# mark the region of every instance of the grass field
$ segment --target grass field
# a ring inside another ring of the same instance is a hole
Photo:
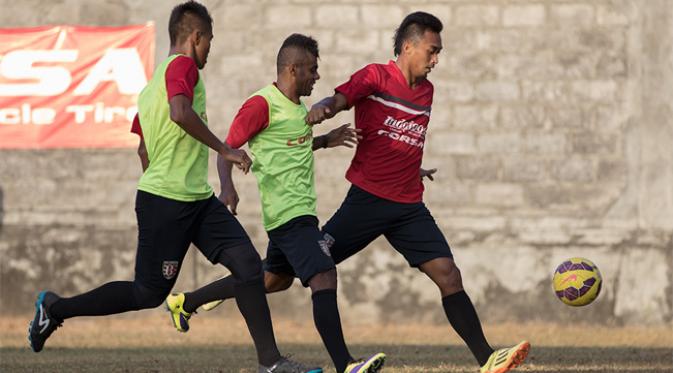
[[[177,333],[169,324],[167,313],[147,311],[139,313],[105,318],[85,318],[69,320],[49,340],[42,353],[34,354],[27,346],[26,333],[29,316],[0,318],[0,372],[255,372],[255,354],[246,328],[240,318],[211,315],[199,315],[192,320],[192,329],[186,334]],[[525,372],[673,372],[673,331],[669,328],[568,326],[535,324],[508,324],[504,325],[485,325],[486,334],[493,345],[500,346],[511,345],[526,337],[533,346],[526,364],[516,371]],[[355,356],[381,351],[388,354],[385,373],[420,372],[477,372],[477,365],[466,348],[447,325],[395,325],[346,326],[345,332]],[[310,321],[304,323],[276,320],[275,327],[281,351],[305,362],[331,368],[331,364]]]

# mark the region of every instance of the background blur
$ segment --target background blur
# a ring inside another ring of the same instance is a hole
[[[491,322],[525,320],[553,321],[580,320],[610,324],[673,324],[673,0],[447,0],[443,1],[325,0],[204,1],[214,18],[214,42],[204,73],[207,88],[210,126],[224,139],[230,122],[244,98],[275,79],[275,55],[284,38],[294,31],[314,36],[321,45],[321,78],[307,104],[319,101],[364,64],[392,59],[392,39],[395,28],[409,11],[426,10],[438,16],[445,25],[440,63],[430,76],[436,91],[423,166],[439,169],[435,182],[426,183],[425,200],[452,247],[468,291],[483,319]],[[134,210],[135,185],[142,171],[134,149],[92,150],[0,151],[0,296],[4,313],[30,312],[37,291],[47,287],[67,297],[112,280],[132,279],[137,231]],[[381,321],[445,322],[436,286],[405,262],[383,239],[339,267],[341,315],[347,323]],[[1,27],[26,27],[51,24],[120,25],[156,22],[157,63],[168,51],[167,20],[175,1],[141,0],[94,1],[74,0],[0,0]],[[575,310],[561,304],[551,291],[551,275],[557,264],[571,256],[585,256],[600,266],[604,279],[603,293],[593,305]],[[343,177],[353,151],[341,149],[316,152],[319,217],[324,223],[341,202],[349,185]],[[240,195],[239,217],[263,256],[268,241],[261,224],[259,201],[254,176],[234,175]],[[310,319],[309,293],[297,284],[289,293],[269,296],[275,317]],[[226,274],[192,250],[175,290],[189,290]],[[353,119],[350,111],[315,129],[317,135]],[[212,157],[211,182],[220,191]]]

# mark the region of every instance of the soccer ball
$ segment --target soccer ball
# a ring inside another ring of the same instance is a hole
[[[584,258],[575,257],[566,260],[559,265],[554,272],[553,281],[553,286],[556,296],[564,303],[571,306],[584,306],[589,304],[595,300],[600,292],[602,284],[602,277],[596,265],[592,262]]]

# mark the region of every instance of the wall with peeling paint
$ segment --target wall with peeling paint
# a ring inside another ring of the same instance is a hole
[[[405,14],[416,9],[434,12],[445,23],[440,63],[431,75],[436,95],[423,165],[440,168],[435,183],[426,183],[425,201],[450,242],[468,291],[486,321],[529,320],[562,321],[578,319],[613,324],[669,324],[673,323],[673,55],[673,3],[669,0],[544,0],[463,0],[335,1],[319,0],[241,1],[206,1],[215,19],[215,42],[205,71],[212,128],[222,137],[240,104],[253,91],[274,80],[276,48],[291,31],[316,36],[321,48],[321,78],[308,104],[324,96],[363,64],[390,60],[393,31]],[[81,292],[111,280],[132,279],[136,236],[133,202],[140,166],[133,150],[0,151],[0,298],[5,312],[29,312],[37,290],[48,287],[66,296]],[[342,316],[349,322],[412,320],[443,323],[438,291],[430,281],[403,261],[382,239],[339,267]],[[160,1],[113,0],[93,3],[81,0],[1,2],[3,28],[67,23],[110,25],[157,22],[157,57],[165,56],[168,46],[166,26],[171,7]],[[600,298],[589,307],[575,310],[555,300],[549,281],[557,263],[570,256],[585,256],[598,264],[606,281]],[[352,154],[347,149],[316,153],[319,215],[324,222],[341,203],[348,186],[343,176]],[[267,238],[260,224],[259,200],[252,176],[235,175],[241,198],[238,216],[263,254]],[[277,317],[308,318],[309,292],[295,285],[288,293],[269,297]],[[212,267],[194,251],[184,268],[176,289],[187,290],[225,274],[223,269]],[[319,133],[353,118],[346,112],[315,131]],[[212,161],[212,184],[218,186]]]

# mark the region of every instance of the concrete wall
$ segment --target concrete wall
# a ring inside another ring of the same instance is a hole
[[[445,23],[440,63],[430,76],[436,90],[424,166],[440,168],[435,183],[427,183],[425,200],[452,246],[469,292],[484,320],[582,320],[609,323],[672,324],[673,312],[673,0],[530,0],[360,1],[295,0],[261,1],[206,1],[215,19],[214,44],[205,72],[211,122],[216,133],[223,137],[238,106],[250,93],[275,79],[274,58],[281,41],[292,31],[313,35],[321,43],[321,77],[309,104],[326,95],[355,70],[370,62],[385,62],[392,57],[392,33],[406,13],[416,10],[431,11]],[[82,292],[111,279],[132,279],[136,236],[133,198],[140,167],[133,150],[0,151],[0,298],[5,312],[28,312],[37,290],[47,287],[66,295]],[[409,267],[382,239],[340,267],[340,302],[345,321],[444,321],[437,291],[428,279]],[[165,1],[1,0],[0,24],[7,27],[62,23],[113,25],[156,21],[158,59],[165,57],[169,45],[165,29],[171,7]],[[556,301],[549,281],[554,268],[564,257],[585,256],[598,263],[605,280],[602,296],[589,307],[574,310]],[[343,177],[352,152],[342,149],[316,153],[320,219],[324,222],[339,205],[348,187]],[[239,216],[262,254],[266,247],[254,177],[236,174],[241,199]],[[227,273],[211,266],[194,249],[176,287],[183,291]],[[310,318],[307,290],[295,286],[288,294],[270,296],[275,316]],[[318,133],[353,119],[346,113],[318,129]],[[210,179],[217,185],[213,164]]]

